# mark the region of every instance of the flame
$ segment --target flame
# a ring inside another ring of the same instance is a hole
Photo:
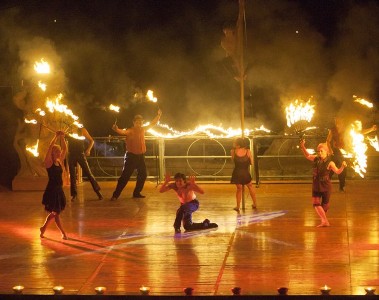
[[[306,102],[301,101],[296,99],[295,102],[286,107],[285,111],[286,111],[287,126],[290,127],[295,123],[301,120],[306,120],[304,121],[310,122],[315,112],[314,107],[314,105],[311,105],[309,100]]]
[[[38,138],[36,144],[30,147],[26,147],[26,150],[33,154],[36,158],[37,157],[39,156],[38,147],[39,143],[39,139]]]
[[[74,120],[78,120],[80,118],[79,117],[73,114],[72,110],[67,107],[67,105],[61,104],[60,101],[63,97],[63,95],[62,94],[58,94],[54,101],[47,98],[46,102],[46,106],[49,110],[52,114],[53,113],[56,111],[70,117]]]
[[[46,89],[47,85],[44,83],[40,81],[38,83],[39,88],[40,87],[42,91],[46,91]]]
[[[146,96],[148,100],[153,102],[156,103],[158,101],[156,97],[153,96],[153,92],[152,90],[148,90]]]
[[[69,136],[75,139],[81,140],[85,140],[85,137],[84,136],[80,136],[76,133],[69,133]]]
[[[373,108],[373,103],[369,102],[369,101],[362,98],[356,97],[358,96],[353,95],[354,100],[355,98],[354,102],[356,102],[368,107],[369,108]]]
[[[352,139],[352,151],[354,154],[354,159],[352,168],[363,178],[364,177],[364,173],[366,173],[367,163],[367,157],[365,153],[366,153],[368,147],[367,146],[364,142],[364,135],[360,132],[360,128],[362,128],[361,122],[360,121],[356,121],[350,126],[352,127],[350,131],[350,136]]]
[[[367,137],[367,139],[369,142],[371,146],[375,148],[375,150],[379,152],[379,146],[378,139],[377,135],[373,138]]]
[[[178,131],[170,127],[166,124],[160,124],[155,125],[169,132],[167,133],[163,133],[156,130],[152,128],[147,131],[154,136],[169,139],[178,138],[186,136],[191,136],[199,134],[203,134],[211,138],[229,138],[241,136],[242,132],[241,128],[237,129],[230,128],[226,129],[220,126],[216,126],[211,124],[201,125],[197,127],[193,130],[185,131]],[[254,131],[249,129],[244,129],[244,135],[247,136],[254,132]],[[270,132],[272,131],[266,129],[263,125],[255,131],[260,131]]]
[[[34,67],[34,69],[37,73],[42,74],[46,74],[50,73],[50,66],[46,61],[45,63],[44,58],[42,58],[40,62],[35,62]]]
[[[112,104],[110,104],[109,107],[109,109],[118,113],[119,113],[120,109],[120,107]]]
[[[24,121],[25,123],[30,124],[37,124],[37,120],[33,119],[29,120],[25,118]]]

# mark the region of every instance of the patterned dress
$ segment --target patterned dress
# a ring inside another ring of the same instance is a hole
[[[241,156],[234,155],[234,161],[235,167],[233,171],[231,179],[231,183],[236,184],[240,184],[244,185],[250,183],[252,179],[252,178],[249,171],[250,162],[250,158],[248,157],[247,152],[244,156],[240,157]]]
[[[45,207],[45,210],[49,212],[53,212],[59,213],[65,209],[66,203],[66,198],[63,189],[63,183],[62,176],[63,170],[60,164],[58,165],[52,164],[51,168],[47,168],[48,176],[48,182],[47,186],[43,195],[42,203]]]

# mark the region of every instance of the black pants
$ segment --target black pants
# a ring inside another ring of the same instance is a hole
[[[125,187],[134,171],[137,170],[137,180],[133,195],[138,195],[142,191],[147,175],[145,160],[144,154],[134,154],[126,151],[124,159],[124,165],[121,176],[119,177],[117,185],[115,190],[113,193],[113,197],[118,198]]]
[[[69,164],[70,180],[70,188],[71,196],[75,196],[77,195],[76,174],[76,169],[78,163],[82,169],[83,175],[88,178],[91,184],[93,189],[95,192],[100,190],[100,187],[94,177],[89,167],[86,157],[84,153],[80,153],[82,154],[70,154],[68,160]]]

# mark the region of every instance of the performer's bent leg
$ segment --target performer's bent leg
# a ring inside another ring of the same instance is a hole
[[[202,229],[204,228],[204,224],[202,223],[193,223],[192,220],[192,213],[199,209],[199,203],[197,200],[193,200],[189,202],[184,204],[183,207],[184,216],[183,217],[183,226],[185,229],[186,230],[191,230]]]
[[[183,206],[180,206],[177,211],[176,213],[176,217],[173,225],[175,229],[176,230],[180,230],[182,221],[183,219],[184,213]]]
[[[100,190],[100,187],[93,175],[89,167],[88,162],[84,154],[78,160],[78,162],[82,169],[83,174],[87,177],[91,184],[94,191],[97,192]]]
[[[135,168],[135,162],[131,159],[129,158],[127,154],[125,154],[125,158],[124,165],[121,176],[119,177],[117,185],[115,190],[113,193],[113,198],[118,198],[128,182]]]

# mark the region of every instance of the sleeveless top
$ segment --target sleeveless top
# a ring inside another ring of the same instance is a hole
[[[249,171],[249,167],[251,163],[246,151],[246,153],[244,156],[240,156],[234,155],[234,162],[235,166],[232,175],[231,179],[231,183],[236,184],[247,184],[251,182],[252,178]]]
[[[331,161],[332,160],[328,157],[324,162],[321,158],[317,157],[316,157],[313,162],[313,185],[312,187],[313,191],[320,192],[324,192],[329,191],[331,190],[330,171],[329,169],[328,171],[328,166]]]

